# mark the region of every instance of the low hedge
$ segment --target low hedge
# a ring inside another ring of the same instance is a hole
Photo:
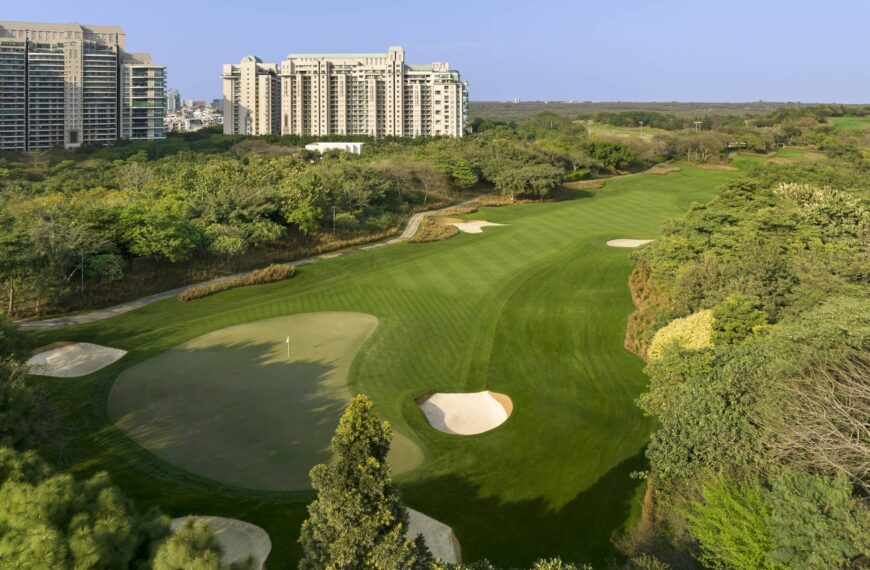
[[[178,300],[185,302],[201,298],[216,293],[230,289],[245,286],[276,282],[290,278],[295,274],[295,266],[283,264],[272,264],[265,268],[256,270],[237,276],[229,277],[204,284],[192,286],[178,295]]]

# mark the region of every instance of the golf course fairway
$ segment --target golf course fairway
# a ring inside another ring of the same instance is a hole
[[[520,566],[548,556],[601,565],[618,554],[612,543],[638,516],[644,486],[630,474],[645,469],[643,453],[652,425],[634,403],[645,386],[642,361],[622,347],[626,321],[633,308],[628,289],[632,250],[606,246],[613,238],[657,239],[663,221],[683,214],[693,202],[709,202],[716,186],[740,174],[681,165],[681,170],[662,176],[643,174],[612,179],[595,192],[580,191],[565,200],[480,209],[464,218],[503,224],[438,242],[388,245],[302,267],[293,280],[232,290],[184,304],[171,298],[107,320],[28,335],[34,347],[62,341],[92,342],[129,351],[123,359],[94,374],[72,380],[37,377],[78,426],[65,451],[65,466],[81,476],[104,470],[142,507],[157,506],[172,517],[198,512],[241,519],[264,528],[273,539],[269,570],[295,568],[301,551],[295,541],[313,493],[302,489],[300,476],[323,451],[346,394],[366,393],[375,401],[376,411],[407,439],[401,447],[422,450],[422,464],[395,476],[406,504],[450,526],[462,542],[464,560],[488,559],[501,566]],[[507,395],[514,405],[510,419],[493,430],[467,437],[433,429],[415,401],[432,393],[476,393],[484,390]],[[331,353],[297,344],[299,362],[286,363],[285,337],[305,338],[285,329],[324,312],[363,315]],[[288,385],[286,376],[297,372],[310,379],[304,386]],[[312,434],[308,442],[298,441],[302,426]],[[243,355],[240,370],[228,353]],[[156,426],[169,426],[158,435],[147,432]],[[178,438],[188,440],[173,452]]]

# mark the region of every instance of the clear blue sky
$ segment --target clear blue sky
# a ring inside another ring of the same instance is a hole
[[[128,51],[150,51],[157,62],[168,65],[169,84],[180,89],[184,98],[219,98],[221,66],[251,53],[276,64],[289,52],[384,51],[390,45],[403,45],[409,63],[447,61],[469,81],[472,100],[509,100],[676,101],[741,101],[870,102],[870,32],[870,2],[863,0],[733,0],[718,3],[701,0],[437,0],[427,1],[403,0],[222,0],[182,1],[152,0],[7,0],[0,17],[7,20],[114,24],[126,29]]]

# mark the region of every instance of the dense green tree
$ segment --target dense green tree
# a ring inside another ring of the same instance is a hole
[[[154,544],[168,534],[168,526],[165,518],[152,513],[144,517],[137,515],[128,501],[117,488],[113,487],[105,475],[98,475],[84,481],[78,481],[68,474],[55,474],[31,454],[23,456],[6,449],[0,453],[0,471],[5,477],[0,486],[0,567],[23,568],[21,567],[62,569],[99,568],[148,568]]]
[[[32,257],[30,242],[28,234],[12,214],[4,207],[0,206],[0,281],[6,292],[6,301],[4,305],[5,315],[15,315],[16,290],[27,282],[27,277],[31,275]]]
[[[468,189],[478,183],[479,179],[479,174],[476,168],[468,160],[462,159],[457,159],[452,161],[448,164],[447,171],[452,182],[460,189]]]
[[[223,548],[206,522],[190,518],[161,544],[157,552],[152,566],[153,570],[256,570],[253,558],[229,565],[221,563]]]
[[[34,443],[38,418],[37,400],[33,390],[26,383],[27,368],[11,357],[0,357],[0,446],[21,449],[25,449]]]
[[[94,281],[98,283],[110,283],[121,279],[124,276],[125,262],[122,256],[112,253],[103,253],[101,254],[91,255],[85,256],[85,274],[88,281]]]
[[[549,558],[536,561],[529,567],[529,570],[592,570],[591,566],[584,564],[577,564],[565,562],[558,558]],[[486,560],[467,563],[453,564],[444,563],[439,561],[434,561],[428,570],[501,570]]]
[[[775,547],[771,555],[772,559],[790,568],[824,569],[857,567],[858,559],[870,560],[870,509],[852,498],[852,487],[847,477],[842,474],[829,478],[791,469],[787,469],[772,479],[772,488],[768,495],[771,507],[770,526]]]
[[[785,568],[769,559],[769,555],[773,548],[773,540],[770,525],[770,510],[764,499],[764,492],[760,484],[755,480],[733,481],[719,474],[702,485],[701,500],[694,502],[688,516],[692,536],[698,541],[701,549],[700,560],[706,567],[718,570],[743,569],[762,569]]]
[[[372,410],[373,404],[367,396],[356,396],[343,413],[331,442],[334,458],[330,463],[317,465],[311,471],[312,485],[318,496],[308,507],[309,518],[303,523],[300,540],[303,551],[300,569],[319,570],[325,568],[352,570],[366,568],[383,570],[425,568],[431,557],[423,541],[405,538],[408,521],[407,512],[401,504],[398,489],[392,484],[387,459],[391,436],[389,424],[380,421]]]
[[[550,165],[539,164],[505,168],[492,178],[497,190],[501,193],[508,196],[512,199],[516,197],[544,198],[562,183],[564,176],[563,171]]]
[[[158,207],[149,209],[142,206],[137,206],[124,212],[121,217],[125,245],[130,252],[139,256],[155,256],[176,263],[190,258],[201,243],[201,234],[192,223]]]
[[[766,313],[759,308],[761,302],[756,298],[748,295],[736,293],[731,295],[713,309],[713,342],[718,345],[738,343],[760,330],[768,321]]]
[[[0,315],[0,359],[8,357],[12,355],[18,350],[20,342],[20,334],[15,324],[4,316]]]
[[[628,146],[622,143],[596,139],[591,139],[584,143],[581,147],[585,154],[601,163],[603,167],[612,171],[628,169],[634,159],[633,154]]]
[[[301,175],[286,182],[284,189],[285,198],[282,208],[282,213],[287,222],[296,225],[302,233],[309,233],[319,227],[324,216],[328,201],[326,192],[322,178],[318,171],[309,170]]]

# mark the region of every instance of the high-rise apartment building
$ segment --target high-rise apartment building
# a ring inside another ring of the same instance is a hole
[[[237,134],[256,135],[277,134],[279,130],[280,101],[278,87],[277,65],[273,64],[265,64],[256,56],[246,56],[237,64],[223,65],[224,129],[225,134]]]
[[[168,113],[176,112],[180,110],[182,106],[181,96],[179,90],[174,88],[166,90],[166,109]]]
[[[163,118],[165,66],[152,64],[147,54],[128,54],[124,52],[125,34],[121,27],[7,22],[0,22],[0,150],[28,150],[62,146],[73,149],[84,143],[110,143],[120,138],[163,139]],[[142,128],[142,113],[133,109],[159,104],[160,112],[146,113],[147,128]],[[138,76],[146,66],[148,89],[143,96]]]
[[[276,81],[272,81],[275,65],[265,64],[250,55],[237,66],[224,66],[225,134],[289,134],[323,136],[335,135],[400,136],[463,136],[466,127],[468,90],[458,71],[449,69],[449,64],[407,65],[402,47],[392,47],[385,53],[308,54],[290,54],[279,66]],[[262,128],[256,132],[238,119],[251,112],[255,113]],[[249,79],[243,79],[242,67],[247,61]]]
[[[121,97],[122,103],[121,138],[136,140],[155,140],[165,138],[164,121],[166,112],[165,67],[153,63],[150,55],[141,53],[132,54],[124,53],[121,69]]]

